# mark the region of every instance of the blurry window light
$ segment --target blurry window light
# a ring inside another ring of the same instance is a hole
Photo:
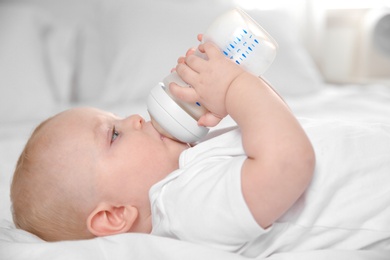
[[[258,9],[263,10],[282,9],[300,6],[309,0],[234,0],[234,1],[236,5],[248,10]]]
[[[314,7],[316,7],[326,9],[362,9],[371,8],[390,7],[390,0],[356,0],[352,1],[348,0],[325,0],[327,1],[319,0],[307,0],[308,3]]]
[[[371,8],[386,7],[390,7],[390,0],[333,0],[235,0],[235,4],[245,9],[259,9],[264,10],[286,8],[296,8],[303,5],[311,6],[316,8],[323,9],[348,9]]]

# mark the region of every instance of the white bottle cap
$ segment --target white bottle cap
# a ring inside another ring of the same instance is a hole
[[[170,97],[164,89],[164,84],[160,83],[152,89],[148,97],[147,103],[148,111],[151,116],[159,125],[162,128],[178,140],[185,143],[193,143],[204,137],[208,133],[209,129],[198,125],[196,120],[184,110],[173,100]]]

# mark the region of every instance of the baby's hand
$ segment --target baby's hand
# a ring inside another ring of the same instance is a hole
[[[225,100],[226,94],[231,83],[241,74],[245,71],[239,66],[231,61],[222,54],[218,47],[211,43],[199,44],[199,51],[206,54],[207,60],[201,58],[193,54],[193,51],[187,52],[186,57],[179,58],[178,63],[176,67],[176,71],[180,77],[193,88],[183,88],[174,83],[170,84],[170,89],[173,95],[186,102],[199,102],[211,112],[201,117],[198,121],[198,125],[209,126],[215,126],[221,119],[227,115]]]

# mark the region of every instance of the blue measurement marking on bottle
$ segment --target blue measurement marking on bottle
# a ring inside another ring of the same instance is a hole
[[[259,43],[259,40],[247,30],[245,29],[241,29],[241,31],[237,32],[233,37],[232,41],[226,45],[226,47],[222,50],[224,55],[235,61],[239,65],[247,59],[251,54]]]
[[[198,102],[196,102],[196,105],[200,107],[202,105]]]

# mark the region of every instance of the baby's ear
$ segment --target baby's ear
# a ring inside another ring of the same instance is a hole
[[[100,203],[95,209],[89,216],[87,220],[87,225],[88,229],[93,235],[98,236],[104,236],[116,234],[129,232],[138,216],[138,209],[135,207],[130,205],[124,206],[113,206],[106,203]]]

